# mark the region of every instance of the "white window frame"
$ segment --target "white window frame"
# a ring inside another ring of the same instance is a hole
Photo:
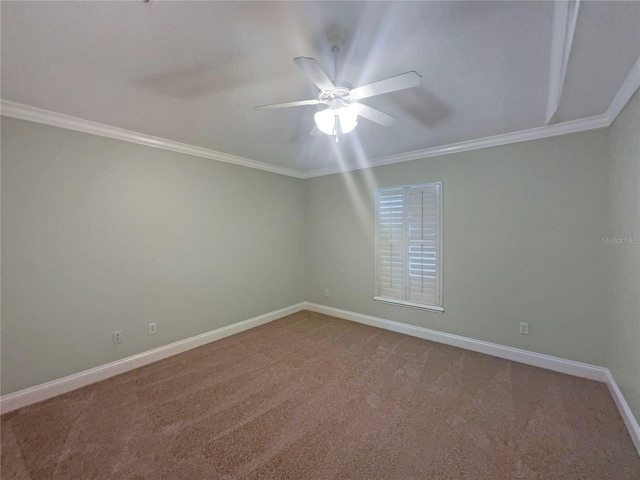
[[[375,197],[375,291],[374,300],[379,302],[443,313],[442,292],[443,263],[442,259],[443,241],[443,181],[423,184],[377,189]],[[408,268],[409,247],[408,202],[409,193],[419,189],[433,187],[437,188],[437,204],[436,211],[438,220],[436,237],[438,242],[435,249],[436,261],[435,303],[423,303],[409,300],[409,287],[410,283]],[[402,241],[403,249],[403,275],[404,279],[402,291],[403,298],[397,298],[381,295],[382,285],[380,278],[380,257],[381,253],[380,222],[380,196],[385,193],[395,193],[403,193],[403,237]]]

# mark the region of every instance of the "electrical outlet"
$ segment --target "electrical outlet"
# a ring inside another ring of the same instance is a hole
[[[325,297],[329,297],[329,289],[325,289],[324,295]]]
[[[114,345],[119,344],[122,342],[122,334],[123,334],[122,330],[118,331],[113,332],[113,343]]]
[[[529,333],[529,327],[528,323],[521,322],[520,325],[520,329],[519,333],[524,335],[528,335]]]
[[[148,331],[149,335],[152,335],[157,333],[157,325],[155,322],[148,324]]]

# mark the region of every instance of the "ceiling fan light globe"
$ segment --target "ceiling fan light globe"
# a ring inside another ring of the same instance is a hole
[[[326,109],[316,113],[314,116],[315,123],[320,131],[328,135],[335,135],[335,115],[331,109]]]
[[[344,108],[339,111],[338,115],[340,122],[341,132],[344,134],[348,133],[354,129],[358,125],[357,118],[358,116],[356,112],[348,108]]]

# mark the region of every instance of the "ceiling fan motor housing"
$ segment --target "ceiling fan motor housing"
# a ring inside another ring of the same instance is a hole
[[[337,100],[339,103],[338,108],[340,107],[349,105],[353,99],[350,92],[350,89],[343,87],[337,87],[331,90],[324,90],[320,91],[318,97],[319,101],[330,106],[332,109]]]

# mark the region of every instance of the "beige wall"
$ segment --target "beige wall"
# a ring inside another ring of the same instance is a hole
[[[380,167],[368,170],[307,180],[307,261],[308,267],[307,300],[347,310],[602,366],[606,357],[602,342],[606,327],[604,261],[601,244],[607,208],[607,131],[598,130]],[[374,302],[374,192],[375,188],[424,183],[444,181],[444,275],[443,298],[445,313],[441,314]],[[519,322],[529,322],[530,335],[519,335]],[[325,287],[331,291],[328,299],[323,296]]]
[[[9,393],[306,300],[388,319],[611,368],[637,418],[640,411],[640,245],[604,245],[603,238],[640,236],[640,98],[638,93],[611,128],[433,158],[302,181],[273,174],[27,122],[2,117],[2,394]],[[444,315],[374,302],[373,191],[378,188],[438,181],[444,181]],[[114,330],[124,330],[124,343],[113,347],[110,336]],[[519,321],[531,324],[529,336],[518,335]],[[147,323],[157,321],[159,334],[148,336]]]
[[[603,243],[602,249],[605,253],[610,275],[607,284],[608,299],[609,303],[605,319],[608,333],[608,355],[605,365],[610,368],[619,386],[637,419],[640,419],[640,242],[640,210],[640,90],[635,95],[610,128],[609,193],[609,205],[606,237],[623,239],[621,243]],[[625,242],[624,237],[631,238],[631,242]]]
[[[2,117],[2,394],[6,394],[304,301],[304,186],[302,180],[81,133]],[[124,330],[123,344],[112,346],[112,331]],[[146,325],[157,321],[158,333],[149,337]]]

